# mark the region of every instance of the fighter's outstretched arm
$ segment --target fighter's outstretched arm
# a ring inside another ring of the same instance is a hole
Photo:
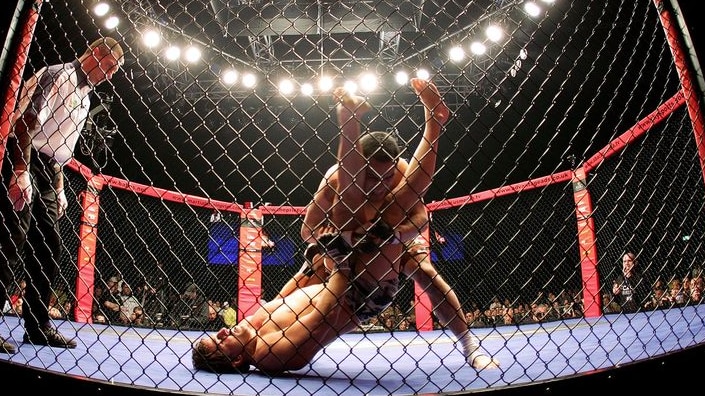
[[[396,204],[401,206],[404,211],[408,211],[424,197],[430,186],[436,169],[438,142],[442,128],[450,116],[450,111],[444,102],[435,84],[423,79],[415,78],[411,80],[411,85],[424,107],[425,122],[423,134],[405,173],[405,180],[392,192]]]

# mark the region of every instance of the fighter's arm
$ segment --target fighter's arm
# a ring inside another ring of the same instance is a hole
[[[328,275],[323,258],[319,253],[317,244],[310,244],[305,253],[305,262],[299,271],[293,275],[291,279],[288,280],[279,292],[276,298],[282,298],[287,296],[296,290],[310,285],[323,283]],[[314,249],[313,251],[309,252],[309,249]]]
[[[258,363],[258,367],[262,367],[281,370],[298,369],[309,363],[315,354],[332,341],[351,329],[352,316],[343,304],[345,300],[342,297],[348,286],[348,270],[335,270],[331,275],[325,287],[311,289],[312,296],[302,292],[288,297],[298,299],[287,303],[286,298],[280,309],[289,309],[300,304],[304,305],[303,309],[298,309],[287,315],[277,315],[276,311],[270,317],[277,322],[277,316],[282,317],[284,321],[277,323],[278,330],[260,334],[262,341],[268,346],[265,354]]]
[[[13,132],[16,138],[16,146],[11,147],[11,156],[13,164],[13,167],[16,173],[26,171],[29,167],[31,152],[31,143],[32,137],[29,131],[36,124],[37,120],[36,114],[32,112],[25,112],[17,121],[14,127]]]
[[[339,230],[356,228],[360,225],[351,221],[366,199],[363,189],[365,174],[361,170],[365,168],[366,160],[359,143],[359,139],[361,132],[360,118],[371,109],[370,105],[362,97],[353,95],[342,88],[338,88],[333,92],[338,102],[336,109],[336,114],[341,130],[337,154],[338,164],[336,194],[331,210],[331,224]]]
[[[357,224],[353,221],[355,213],[362,205],[364,201],[364,196],[361,185],[364,174],[358,174],[366,162],[358,141],[361,132],[360,119],[370,108],[369,104],[360,97],[351,95],[342,88],[337,88],[334,92],[335,97],[338,102],[336,106],[336,116],[341,130],[337,154],[337,164],[329,169],[319,185],[313,199],[307,207],[300,233],[306,243],[315,243],[322,230],[333,225],[335,231],[339,232],[345,229],[357,228]],[[288,281],[280,291],[278,296],[287,296],[293,291],[310,283],[314,274],[320,272],[313,268],[314,261],[311,257],[293,278]],[[313,279],[314,283],[320,283],[321,279]]]
[[[360,174],[366,162],[359,143],[359,137],[361,132],[360,117],[370,110],[370,105],[361,97],[350,94],[343,88],[333,90],[336,101],[336,115],[340,128],[340,134],[337,155],[337,166],[329,169],[311,203],[307,208],[301,232],[303,239],[307,241],[317,240],[317,235],[313,235],[315,231],[327,232],[329,237],[334,233],[338,233],[338,238],[329,238],[327,248],[332,248],[331,241],[340,238],[341,231],[360,228],[353,220],[356,213],[363,205],[365,196],[362,187],[364,180],[364,173]],[[286,295],[298,287],[300,282],[308,276],[302,272],[308,271],[305,264],[300,273],[287,283],[279,295]],[[332,293],[336,292],[334,280],[339,277],[340,270],[334,270],[328,280],[326,292]],[[326,313],[330,308],[324,303],[323,307],[317,307],[316,311]],[[344,294],[342,289],[332,302]],[[324,254],[330,255],[333,251],[327,250]],[[347,281],[341,286],[346,286]]]
[[[300,269],[292,278],[288,280],[279,292],[275,298],[283,298],[289,295],[294,291],[298,289],[306,286],[310,277],[307,273]]]
[[[419,200],[413,207],[403,222],[396,227],[397,238],[403,243],[411,241],[414,239],[429,226],[429,217],[424,202]]]
[[[302,239],[308,243],[314,243],[321,231],[332,226],[336,232],[358,228],[358,224],[353,221],[356,211],[364,204],[364,195],[362,188],[364,174],[359,174],[366,161],[359,144],[359,137],[361,132],[360,117],[370,110],[369,104],[363,98],[349,94],[344,88],[338,88],[333,92],[337,101],[336,110],[336,117],[340,127],[340,134],[337,155],[337,164],[329,169],[321,182],[312,202],[307,206],[301,230]],[[288,281],[280,291],[279,296],[286,296],[298,288],[308,284],[313,274],[317,272],[313,267],[313,260],[309,260],[293,278]]]
[[[307,205],[300,233],[304,242],[311,243],[315,242],[315,231],[328,224],[328,214],[333,204],[336,194],[337,174],[337,165],[330,168],[320,183],[312,201]]]
[[[413,207],[416,203],[424,197],[431,183],[435,172],[437,156],[438,142],[442,127],[448,120],[450,113],[437,88],[433,83],[419,78],[415,78],[411,80],[412,87],[424,106],[425,121],[424,132],[405,173],[405,179],[397,188],[393,194],[398,205],[405,209]]]

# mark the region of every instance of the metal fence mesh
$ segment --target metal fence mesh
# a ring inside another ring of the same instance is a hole
[[[94,175],[113,177],[97,194],[100,200],[94,285],[106,292],[111,278],[129,284],[143,305],[148,319],[140,327],[214,331],[207,320],[207,305],[197,305],[185,296],[190,289],[219,310],[237,303],[242,250],[240,210],[223,210],[223,204],[263,209],[265,239],[261,251],[262,300],[270,301],[303,264],[302,209],[311,199],[327,168],[334,163],[339,130],[334,119],[334,99],[317,84],[327,76],[338,86],[372,72],[380,85],[363,93],[374,108],[362,121],[367,130],[390,130],[401,140],[404,158],[411,157],[424,125],[423,109],[408,85],[395,82],[396,72],[427,70],[452,112],[441,136],[435,180],[424,200],[441,206],[432,212],[430,231],[433,263],[458,295],[470,326],[494,328],[583,317],[584,279],[572,180],[524,184],[522,189],[508,193],[500,188],[581,168],[591,157],[599,162],[585,177],[594,207],[599,303],[610,305],[612,281],[621,270],[621,257],[627,251],[636,252],[649,285],[698,276],[705,264],[703,172],[688,113],[683,105],[613,156],[601,158],[600,152],[682,88],[653,2],[645,1],[556,2],[529,18],[523,1],[317,1],[133,0],[109,2],[122,23],[112,30],[104,27],[106,19],[91,12],[94,1],[65,0],[42,3],[23,77],[48,65],[71,61],[97,36],[117,37],[126,48],[126,66],[112,81],[95,88],[91,116],[74,155]],[[61,224],[64,253],[55,289],[62,295],[62,318],[75,322],[76,285],[79,280],[82,215],[81,199],[90,188],[85,176],[74,168],[66,169],[69,209]],[[400,331],[405,323],[414,326],[414,283],[403,276],[389,326],[384,317],[360,331]],[[504,27],[504,37],[495,43],[484,37],[484,29],[492,22]],[[150,49],[141,40],[149,27],[160,32],[163,42]],[[201,61],[189,64],[185,59],[189,45],[201,51]],[[91,319],[106,314],[96,294]],[[468,52],[475,40],[487,46],[482,56]],[[465,50],[462,60],[448,59],[454,44]],[[204,198],[197,201],[167,199],[149,187],[173,196]],[[181,58],[169,60],[168,47],[182,47]],[[372,367],[362,373],[381,379],[386,371]],[[661,308],[699,304],[700,300],[687,299]],[[444,204],[491,191],[484,199]],[[293,84],[294,93],[281,93],[285,78]],[[273,206],[293,209],[270,214],[265,209]],[[111,327],[132,326],[112,318]],[[495,300],[504,308],[491,310]]]

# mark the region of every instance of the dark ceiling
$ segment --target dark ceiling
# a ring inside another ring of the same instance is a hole
[[[94,104],[112,96],[106,128],[118,131],[111,148],[78,152],[79,158],[97,171],[160,187],[218,199],[304,205],[310,198],[323,173],[333,162],[332,149],[336,143],[336,126],[331,121],[331,99],[323,94],[308,98],[280,98],[272,88],[281,76],[307,79],[331,71],[349,78],[362,70],[376,70],[382,77],[383,89],[369,98],[376,110],[365,121],[369,128],[394,130],[410,150],[417,144],[423,112],[408,88],[390,85],[395,69],[428,67],[454,113],[442,138],[437,179],[428,195],[430,199],[452,198],[570,168],[572,155],[579,161],[589,157],[674,93],[678,85],[652,1],[556,2],[540,20],[527,19],[518,7],[521,1],[321,1],[129,0],[119,2],[123,17],[129,21],[112,33],[99,28],[100,21],[86,10],[92,1],[66,0],[43,3],[26,73],[48,64],[68,61],[99,35],[117,35],[129,49],[125,71],[99,88]],[[147,25],[158,25],[170,43],[196,43],[205,50],[201,67],[170,64],[140,44],[138,32]],[[456,65],[446,60],[448,47],[477,36],[489,21],[503,22],[510,37],[499,46],[492,47],[487,57]],[[226,65],[259,72],[261,85],[256,90],[224,89],[217,76]],[[511,75],[520,48],[527,48],[529,56]]]

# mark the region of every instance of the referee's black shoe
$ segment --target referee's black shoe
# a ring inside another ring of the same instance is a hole
[[[46,326],[37,331],[31,332],[29,331],[24,334],[23,338],[23,342],[35,345],[40,345],[54,347],[71,349],[76,348],[77,344],[76,341],[68,339],[58,332],[57,330],[50,326]]]
[[[0,353],[13,354],[17,353],[16,352],[16,346],[11,343],[10,343],[0,336]]]

